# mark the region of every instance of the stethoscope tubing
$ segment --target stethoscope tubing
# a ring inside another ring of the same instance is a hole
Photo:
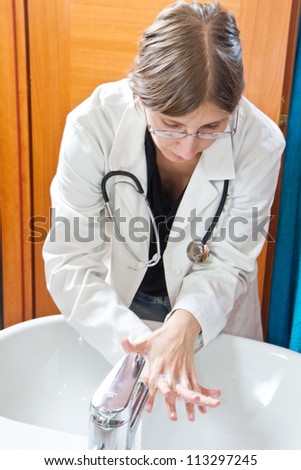
[[[143,261],[136,255],[127,243],[124,243],[125,247],[131,255],[137,262],[149,267],[156,265],[161,260],[161,251],[159,235],[157,225],[148,201],[141,184],[138,178],[133,174],[127,171],[121,170],[109,171],[103,178],[101,182],[101,188],[106,208],[114,226],[116,232],[120,239],[123,239],[110,207],[109,198],[106,187],[108,180],[113,177],[120,176],[124,176],[131,179],[135,184],[134,189],[142,196],[150,218],[156,239],[156,244],[157,252],[151,260]],[[192,262],[198,264],[206,260],[209,255],[209,250],[207,243],[212,235],[214,229],[218,221],[224,207],[227,195],[229,183],[229,180],[224,180],[222,196],[215,214],[209,227],[204,236],[204,237],[195,239],[190,242],[187,248],[187,256]],[[126,181],[122,181],[120,182],[127,183]]]
[[[101,182],[101,188],[103,196],[105,203],[109,203],[109,199],[106,188],[107,181],[112,177],[117,176],[124,176],[128,177],[134,181],[136,185],[136,191],[140,194],[145,196],[143,188],[138,178],[133,174],[127,171],[121,170],[117,170],[115,171],[111,171],[106,174],[103,178]]]
[[[214,229],[218,221],[225,204],[226,199],[228,190],[229,182],[229,180],[224,180],[224,183],[222,196],[218,207],[211,223],[207,231],[204,236],[200,241],[205,245],[208,241],[212,235]]]
[[[154,232],[156,241],[156,248],[157,252],[151,260],[145,261],[142,260],[138,257],[127,243],[123,243],[125,247],[131,255],[137,262],[150,267],[155,266],[160,261],[161,257],[161,249],[158,228],[154,217],[148,201],[141,184],[137,177],[131,173],[123,170],[109,171],[103,178],[101,185],[104,200],[109,216],[113,223],[116,233],[121,240],[123,238],[113,215],[110,207],[108,194],[106,188],[107,181],[112,177],[119,176],[124,176],[130,178],[135,184],[134,189],[143,197],[144,203],[148,212]],[[125,181],[120,181],[125,183]]]

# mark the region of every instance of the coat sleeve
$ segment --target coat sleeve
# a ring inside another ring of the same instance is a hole
[[[133,340],[149,334],[150,330],[136,315],[123,305],[113,288],[106,282],[107,268],[106,260],[110,251],[110,245],[105,229],[106,223],[104,205],[100,184],[103,175],[106,170],[104,154],[107,150],[99,137],[99,116],[89,116],[89,129],[81,123],[81,119],[68,118],[63,137],[57,173],[51,185],[52,213],[52,226],[44,245],[43,253],[45,264],[47,286],[55,302],[69,324],[73,326],[88,342],[105,356],[111,363],[115,363],[123,353],[119,340],[125,336]],[[106,122],[103,121],[104,132],[112,132],[111,127],[105,130]],[[93,129],[93,125],[98,126],[97,133]]]
[[[206,261],[198,265],[191,264],[183,281],[176,300],[173,309],[185,309],[191,312],[197,319],[201,326],[205,345],[219,334],[226,326],[230,316],[246,294],[250,286],[257,282],[257,258],[261,251],[264,244],[270,219],[270,211],[274,196],[277,183],[282,154],[285,144],[282,134],[275,126],[260,125],[254,126],[250,124],[241,140],[237,139],[233,150],[235,157],[235,178],[230,183],[228,195],[225,206],[219,221],[208,244],[210,251],[210,256]],[[241,322],[242,331],[244,321],[248,321],[252,315],[252,304],[249,311],[240,313],[235,321]],[[222,182],[214,182],[221,192]],[[254,301],[253,311],[257,308]],[[213,217],[211,212],[207,217]]]

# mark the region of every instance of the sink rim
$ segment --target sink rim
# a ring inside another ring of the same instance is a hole
[[[55,314],[31,319],[12,325],[0,330],[0,342],[8,339],[16,334],[30,330],[32,328],[36,328],[42,325],[52,325],[57,323],[60,324],[65,324],[74,330],[79,337],[82,337],[67,321],[62,314]],[[285,356],[289,359],[301,358],[301,353],[291,350],[287,348],[262,341],[258,341],[253,339],[232,335],[221,332],[218,336],[211,341],[208,345],[222,338],[225,343],[233,342],[239,344],[247,344],[251,347],[255,346],[260,349]],[[153,329],[161,325],[157,322],[147,322]]]

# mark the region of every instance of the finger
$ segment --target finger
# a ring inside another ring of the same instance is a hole
[[[134,345],[130,342],[128,338],[125,337],[121,339],[121,343],[122,347],[126,353],[133,352],[134,352]]]
[[[187,402],[199,405],[200,406],[217,407],[220,403],[220,401],[210,396],[207,396],[189,389],[180,384],[176,384],[176,390],[177,394],[181,397]]]
[[[216,398],[220,397],[221,393],[222,393],[220,389],[214,389],[212,390],[202,386],[200,388],[202,394],[209,397]]]
[[[150,392],[146,405],[145,410],[150,413],[152,411],[155,398],[157,390],[153,388],[149,390],[151,391]]]
[[[221,391],[220,389],[209,389],[200,385],[199,384],[197,379],[194,375],[191,379],[191,387],[186,387],[187,389],[190,388],[193,390],[198,392],[207,397],[218,398],[220,397],[222,392]],[[204,411],[199,410],[202,412]]]
[[[159,380],[160,382],[162,378],[165,378],[165,376],[162,372],[162,366],[161,362],[157,360],[158,361],[151,362],[153,361],[149,361],[149,379],[150,387],[155,388],[159,387],[158,386]]]
[[[157,385],[158,388],[162,394],[166,397],[172,396],[173,394],[172,390],[168,382],[168,381],[164,375],[161,375],[158,380]]]
[[[130,341],[127,337],[123,337],[120,341],[122,347],[126,353],[134,352],[139,353],[146,357],[150,354],[149,353],[148,345],[147,341],[143,341],[138,343],[134,343]]]
[[[177,421],[176,401],[176,396],[173,394],[165,398],[165,401],[167,409],[169,419],[173,421]]]
[[[140,381],[146,384],[147,386],[149,381],[149,380],[147,375],[140,375],[139,380]]]
[[[194,382],[197,384],[191,388],[196,391],[196,390],[200,391],[201,394],[205,396],[215,398],[219,398],[221,394],[221,390],[219,389],[212,389],[212,390],[205,387],[199,385],[198,382]],[[203,414],[207,413],[207,410],[205,406],[199,405],[198,408],[199,411]]]
[[[185,406],[186,406],[186,412],[188,420],[192,422],[195,421],[195,408],[194,404],[187,402]]]
[[[207,411],[206,407],[200,405],[199,407],[198,405],[198,409],[202,414],[206,414],[207,412]]]
[[[220,397],[221,393],[222,393],[220,389],[209,389],[205,387],[200,385],[196,376],[195,373],[192,373],[189,380],[190,386],[187,386],[185,382],[184,381],[183,385],[187,390],[191,390],[199,393],[207,397],[215,398],[216,399]]]

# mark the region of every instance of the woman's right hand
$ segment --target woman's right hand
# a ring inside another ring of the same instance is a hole
[[[200,326],[191,313],[184,310],[177,310],[163,326],[155,331],[146,339],[140,342],[132,343],[125,337],[122,341],[122,345],[125,352],[138,352],[146,358],[146,365],[143,373],[144,379],[148,384],[151,393],[145,410],[151,411],[153,406],[156,394],[158,390],[164,395],[168,413],[170,420],[177,420],[176,399],[183,399],[185,403],[187,416],[190,421],[195,421],[195,406],[201,413],[205,413],[207,407],[216,408],[220,403],[219,398],[221,390],[210,390],[200,385],[196,374],[194,360],[194,343],[200,331]]]

